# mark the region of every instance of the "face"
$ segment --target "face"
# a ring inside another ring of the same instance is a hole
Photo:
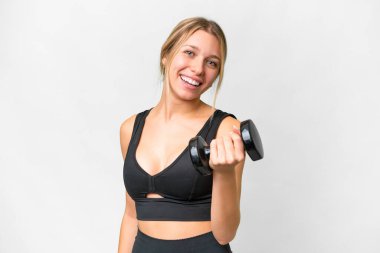
[[[187,39],[181,46],[177,54],[175,55],[169,68],[169,88],[175,96],[185,100],[191,100],[199,98],[204,92],[210,88],[217,77],[219,71],[221,59],[219,42],[215,36],[202,30],[198,30]],[[163,62],[165,65],[165,58]]]

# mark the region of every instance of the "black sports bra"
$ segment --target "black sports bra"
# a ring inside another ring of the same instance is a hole
[[[145,119],[152,108],[136,114],[132,135],[124,162],[123,173],[124,184],[128,193],[135,202],[137,218],[138,220],[175,221],[209,221],[211,217],[212,175],[208,176],[201,176],[193,167],[188,149],[188,147],[167,167],[162,171],[152,176],[140,167],[136,159],[136,151],[144,125]],[[217,109],[213,114],[206,122],[197,134],[202,136],[208,144],[216,136],[217,130],[222,120],[228,116],[236,117],[232,114],[227,113]],[[147,198],[147,193],[157,193],[164,198]]]

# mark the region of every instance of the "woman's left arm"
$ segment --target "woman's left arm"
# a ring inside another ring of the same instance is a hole
[[[227,117],[221,122],[215,139],[210,144],[210,165],[213,170],[213,186],[212,193],[211,216],[211,223],[212,231],[217,241],[223,245],[232,241],[236,234],[240,221],[240,201],[242,176],[245,159],[245,152],[239,128],[234,128],[233,126],[240,127],[240,122],[232,117]]]

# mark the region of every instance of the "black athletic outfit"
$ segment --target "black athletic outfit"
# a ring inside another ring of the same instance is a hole
[[[188,147],[167,167],[162,171],[154,175],[148,174],[138,163],[136,159],[136,150],[139,142],[146,118],[152,108],[137,114],[134,124],[133,131],[124,163],[123,174],[124,182],[127,192],[135,202],[137,218],[139,220],[164,221],[210,221],[211,215],[212,181],[212,175],[208,176],[202,176],[193,167],[188,149]],[[219,244],[213,235],[211,231],[207,233],[188,238],[176,240],[167,240],[151,237],[138,230],[132,253],[167,253],[171,252],[180,253],[220,253],[231,252],[229,244],[223,245]],[[222,120],[228,116],[236,117],[232,114],[227,113],[217,109],[213,114],[206,122],[196,136],[201,135],[209,144],[215,137],[219,126]],[[164,198],[146,198],[147,193],[157,193]]]

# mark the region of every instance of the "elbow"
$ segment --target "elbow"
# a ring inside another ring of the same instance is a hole
[[[212,231],[215,239],[220,245],[224,245],[229,243],[235,238],[239,224],[241,222],[237,222],[232,226],[226,229],[227,228],[221,229],[217,229],[214,227],[215,229]]]
[[[225,233],[218,235],[219,234],[214,234],[214,236],[217,242],[221,245],[225,245],[229,243],[235,238],[236,232],[236,231],[232,233]]]
[[[238,228],[240,224],[240,212],[235,216],[223,217],[223,220],[211,219],[211,228],[213,235],[217,242],[221,245],[225,245],[229,243],[235,238],[237,231]]]

